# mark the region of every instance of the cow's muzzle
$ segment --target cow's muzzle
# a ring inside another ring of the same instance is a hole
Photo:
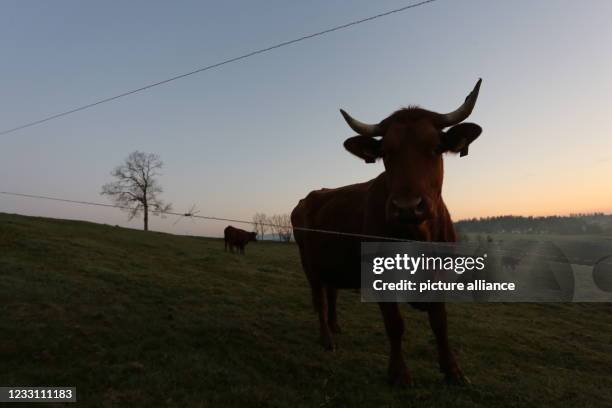
[[[418,224],[429,218],[430,214],[429,205],[427,204],[427,200],[422,197],[415,197],[411,198],[391,198],[388,205],[388,219],[393,222],[403,223]]]

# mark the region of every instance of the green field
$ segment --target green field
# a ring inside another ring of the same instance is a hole
[[[394,389],[386,384],[387,342],[377,305],[361,303],[357,292],[340,292],[339,317],[343,332],[338,338],[339,350],[327,353],[318,345],[318,328],[295,245],[269,242],[249,244],[246,256],[224,253],[222,240],[149,233],[97,224],[0,214],[0,360],[0,385],[77,386],[78,406],[208,407],[212,406],[367,407],[385,406],[420,407],[612,407],[612,306],[608,304],[449,304],[450,338],[473,385],[461,388],[444,386],[437,368],[435,345],[424,314],[405,306],[407,332],[403,346],[416,383],[411,389]]]

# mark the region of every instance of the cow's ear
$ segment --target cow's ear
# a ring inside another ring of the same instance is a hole
[[[439,150],[442,152],[451,151],[449,152],[460,153],[460,157],[467,156],[469,145],[481,134],[482,129],[479,125],[472,123],[461,123],[454,126],[442,133],[442,141]]]
[[[349,152],[362,159],[367,163],[373,163],[382,156],[382,141],[368,136],[354,136],[344,141],[344,146]]]

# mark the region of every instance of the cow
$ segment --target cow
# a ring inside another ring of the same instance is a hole
[[[248,232],[244,230],[236,228],[230,225],[225,228],[224,230],[225,252],[229,248],[231,252],[234,252],[234,248],[235,246],[240,254],[244,254],[244,249],[248,242],[253,241],[257,241],[256,237],[258,233],[254,232]]]
[[[371,181],[330,189],[322,189],[311,192],[299,202],[292,212],[291,219],[303,269],[311,288],[313,306],[318,315],[320,338],[323,346],[328,349],[335,349],[334,334],[340,332],[336,309],[338,288],[360,288],[360,242],[368,240],[346,234],[362,235],[434,242],[455,242],[457,238],[449,212],[441,196],[443,180],[443,152],[459,153],[461,157],[466,156],[470,145],[481,133],[481,127],[473,123],[462,123],[471,113],[476,103],[481,83],[480,78],[459,109],[446,114],[437,113],[413,106],[398,110],[377,124],[366,124],[355,119],[341,108],[340,112],[350,128],[358,134],[345,140],[344,146],[349,152],[368,163],[382,159],[385,171]],[[444,303],[413,303],[414,308],[427,311],[430,325],[436,339],[440,369],[447,383],[461,385],[469,383],[448,343],[446,310]],[[394,385],[407,386],[412,385],[412,376],[404,360],[401,346],[404,324],[398,303],[379,303],[390,347],[388,370],[389,382]],[[337,231],[345,234],[330,234],[321,231]]]
[[[513,256],[510,256],[506,255],[502,257],[502,266],[504,269],[508,268],[514,271],[521,261],[517,258]]]

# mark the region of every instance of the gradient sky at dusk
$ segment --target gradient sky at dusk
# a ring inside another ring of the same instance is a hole
[[[257,211],[269,214],[287,212],[312,189],[338,186],[371,179],[382,171],[382,163],[366,165],[346,152],[341,143],[353,134],[337,111],[341,106],[362,121],[377,122],[399,107],[414,104],[438,111],[451,111],[461,103],[479,77],[484,78],[479,101],[470,119],[485,129],[466,158],[447,157],[444,198],[454,218],[508,214],[537,215],[612,210],[612,24],[612,1],[532,1],[440,0],[433,3],[232,64],[18,132],[0,137],[0,190],[106,202],[99,194],[101,185],[110,180],[109,171],[134,149],[158,153],[166,163],[161,180],[165,197],[181,212],[196,204],[203,215],[248,219]],[[0,126],[2,130],[266,46],[409,4],[405,1],[220,1],[52,1],[5,0],[0,18],[1,73],[0,78]],[[92,221],[138,227],[141,221],[128,222],[120,211],[0,196],[0,211]],[[173,218],[152,220],[152,229],[179,233],[219,235],[227,223],[182,220],[175,227]]]

